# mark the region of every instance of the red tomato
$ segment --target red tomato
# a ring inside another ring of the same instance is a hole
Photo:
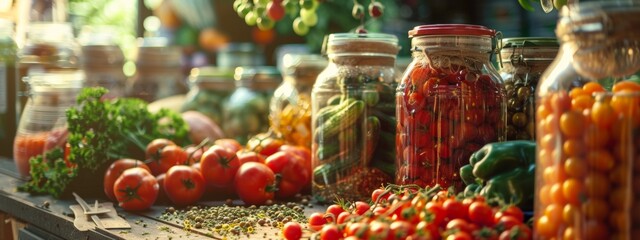
[[[220,146],[214,145],[205,152],[200,163],[201,171],[206,181],[209,186],[220,187],[228,186],[232,184],[234,177],[240,166],[240,163],[235,153],[236,152],[231,152]]]
[[[282,233],[286,240],[297,240],[301,238],[302,234],[302,228],[300,224],[296,222],[287,222],[284,226],[282,230]]]
[[[193,204],[200,200],[205,190],[205,180],[200,172],[189,166],[179,165],[171,168],[167,171],[164,182],[164,190],[170,200],[175,204],[179,206],[185,206]]]
[[[345,237],[346,236],[353,236],[357,237],[361,239],[368,239],[368,231],[369,225],[365,223],[359,222],[354,222],[356,223],[351,223],[346,225],[344,232]]]
[[[138,211],[147,209],[153,205],[157,198],[159,190],[159,186],[154,176],[146,169],[138,167],[134,167],[124,171],[116,181],[114,185],[114,190],[115,196],[119,204],[119,206],[128,211]]]
[[[320,230],[321,229],[323,225],[327,223],[326,219],[325,219],[323,214],[318,212],[315,212],[310,215],[308,219],[309,220],[308,224],[310,228],[316,231]]]
[[[465,220],[463,219],[453,219],[447,223],[446,228],[448,230],[454,229],[458,229],[459,231],[468,232],[474,232],[472,231],[476,228],[474,226]]]
[[[436,226],[440,226],[445,220],[446,216],[446,212],[442,204],[434,202],[428,202],[426,205],[426,209],[432,214],[431,221],[431,223],[435,224]]]
[[[150,172],[149,167],[141,161],[132,159],[120,159],[113,162],[109,167],[105,173],[104,178],[103,184],[105,193],[108,198],[113,201],[116,200],[114,192],[114,184],[120,175],[127,169],[136,167],[140,167],[145,169]]]
[[[352,214],[348,212],[344,211],[338,215],[336,222],[337,224],[341,224],[345,222],[350,218],[352,217]]]
[[[390,235],[390,227],[388,223],[375,220],[377,221],[373,221],[369,224],[368,233],[368,237],[371,239],[387,239]]]
[[[309,175],[311,177],[312,173],[311,152],[309,148],[302,146],[297,146],[289,145],[285,144],[280,147],[279,151],[289,152],[294,154],[298,156],[305,161],[305,165],[308,169]]]
[[[233,139],[226,138],[224,139],[219,139],[215,141],[214,140],[214,145],[217,145],[222,147],[226,149],[231,152],[237,152],[242,149],[242,146],[237,140]]]
[[[512,216],[502,216],[496,223],[497,226],[504,230],[508,230],[515,226],[522,224],[522,222]]]
[[[202,173],[201,168],[200,162],[197,162],[193,164],[192,163],[191,167]]]
[[[471,235],[468,233],[463,231],[459,231],[455,233],[447,236],[446,240],[471,240],[473,239]]]
[[[404,239],[411,235],[415,232],[415,226],[410,223],[406,221],[395,221],[391,223],[390,228],[390,232],[392,239]]]
[[[476,201],[469,206],[469,219],[473,222],[483,226],[493,226],[494,222],[494,216],[492,208],[486,203],[484,202],[480,202]]]
[[[263,204],[268,200],[272,200],[274,196],[275,180],[275,174],[265,165],[260,163],[250,162],[242,165],[238,170],[234,181],[235,189],[241,199],[248,205],[259,205]]]
[[[343,208],[339,205],[337,204],[333,204],[328,207],[326,211],[327,214],[333,214],[334,218],[338,218],[339,215],[343,212],[345,212]]]
[[[359,216],[363,214],[369,210],[370,209],[370,205],[368,203],[361,201],[356,201],[355,204],[354,214],[359,215]]]
[[[147,146],[145,152],[145,157],[148,159],[155,160],[160,158],[160,151],[165,147],[171,145],[175,145],[175,143],[170,140],[160,138],[162,139],[156,139],[150,142]]]
[[[503,216],[511,216],[517,219],[518,221],[523,222],[524,220],[524,214],[520,208],[514,205],[507,206],[503,211],[499,211],[495,213],[494,217],[494,221],[497,222]]]
[[[338,240],[342,238],[342,234],[341,233],[335,224],[326,224],[328,225],[324,225],[320,232],[320,239],[323,240]]]
[[[167,203],[171,200],[169,200],[164,189],[164,181],[166,176],[166,172],[155,177],[157,182],[159,186],[158,199],[157,197],[156,202],[161,203]]]
[[[247,145],[247,149],[258,153],[267,157],[277,152],[278,152],[279,148],[284,144],[283,140],[274,137],[269,133],[260,133],[248,140]]]
[[[380,198],[380,202],[385,202],[388,197],[390,193],[383,194],[387,191],[384,189],[377,189],[373,191],[372,194],[371,198],[373,203],[374,203],[379,200],[377,199]]]
[[[458,218],[463,219],[467,219],[468,215],[468,212],[463,203],[454,199],[448,199],[443,203],[443,207],[447,215],[446,216],[450,219],[454,219]]]
[[[281,175],[281,179],[276,193],[276,197],[281,198],[289,198],[294,196],[302,190],[310,180],[310,176],[305,164],[304,160],[293,154],[288,152],[281,152],[283,151],[270,155],[272,156],[267,157],[265,161],[267,166],[275,173]]]
[[[241,165],[247,162],[252,162],[265,163],[265,158],[261,155],[255,152],[247,150],[248,149],[239,150],[236,154]]]
[[[531,230],[527,227],[524,225],[520,225],[504,231],[500,234],[499,239],[500,240],[526,240],[531,239]]]
[[[166,173],[170,168],[176,165],[183,164],[187,163],[188,156],[184,149],[179,146],[175,145],[168,145],[159,150],[159,155],[156,155],[151,162],[148,163],[148,164],[154,175],[158,175],[162,173]]]
[[[195,146],[189,146],[184,148],[185,152],[186,152],[188,157],[185,164],[192,165],[199,162],[200,162],[201,158],[204,153],[209,148],[207,147],[203,147],[199,148]]]
[[[420,221],[416,226],[416,230],[415,228],[416,233],[420,236],[426,237],[426,239],[439,239],[440,235],[438,225],[437,225],[433,223],[429,223],[425,221]]]

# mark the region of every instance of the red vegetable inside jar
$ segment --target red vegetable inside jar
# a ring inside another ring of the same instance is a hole
[[[506,101],[503,83],[490,61],[493,50],[493,41],[496,35],[496,31],[482,26],[454,24],[428,25],[418,26],[408,32],[412,41],[413,61],[406,70],[396,93],[397,112],[396,159],[396,184],[416,184],[423,187],[438,184],[445,188],[453,186],[461,190],[463,185],[458,173],[460,167],[468,163],[471,154],[487,143],[505,140]]]

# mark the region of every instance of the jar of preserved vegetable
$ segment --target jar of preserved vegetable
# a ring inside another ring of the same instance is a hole
[[[18,108],[18,115],[24,107],[28,98],[28,93],[26,85],[24,81],[22,81],[23,77],[36,73],[64,70],[69,71],[79,70],[81,67],[81,50],[80,46],[75,40],[70,23],[36,22],[32,22],[28,27],[28,32],[26,41],[24,46],[18,54],[19,58],[18,66],[19,70],[16,81],[19,86],[19,91],[18,95],[20,104]]]
[[[232,69],[227,69],[212,67],[203,67],[199,68],[193,68],[189,77],[190,89],[182,106],[181,110],[184,111],[194,110],[202,113],[206,115],[214,122],[223,129],[223,107],[227,104],[227,100],[235,88],[235,83]]]
[[[51,71],[46,73],[34,73],[25,78],[29,88],[29,98],[26,105],[19,124],[14,143],[13,156],[18,170],[21,176],[25,177],[29,176],[29,159],[37,155],[41,154],[46,150],[55,147],[62,147],[66,140],[66,110],[76,103],[76,97],[83,87],[84,79],[84,74],[80,71]]]
[[[640,24],[640,5],[632,4],[587,2],[563,8],[556,29],[557,36],[561,43],[558,55],[551,65],[543,74],[536,91],[536,138],[538,147],[536,161],[536,191],[534,233],[535,239],[636,239],[640,234],[640,115],[640,83],[624,80],[640,70],[640,32],[636,29]]]
[[[82,31],[79,37],[82,50],[83,58],[81,62],[82,68],[86,75],[87,81],[85,85],[89,87],[100,86],[109,90],[106,96],[107,98],[125,97],[125,86],[127,78],[123,71],[123,66],[125,62],[125,58],[123,52],[117,44],[115,39],[116,33],[114,30],[108,27],[95,27],[85,26]]]
[[[17,88],[15,78],[16,73],[17,47],[15,42],[12,37],[13,33],[13,23],[4,19],[0,19],[0,156],[9,158],[12,154],[13,141],[17,126],[16,103],[16,90]]]
[[[395,61],[399,49],[398,40],[394,35],[374,33],[366,34],[340,33],[329,35],[327,44],[326,53],[329,59],[329,65],[319,74],[312,91],[312,151],[313,177],[312,192],[318,201],[332,201],[337,195],[349,200],[362,199],[369,196],[372,191],[380,186],[393,181],[395,152],[395,109],[394,90],[397,85],[397,75]]]
[[[236,88],[229,98],[223,113],[223,118],[225,135],[234,138],[239,142],[244,145],[251,136],[262,132],[266,132],[269,128],[269,105],[275,89],[281,84],[282,80],[281,76],[276,67],[264,66],[259,66],[255,67],[239,67],[235,69],[234,77],[236,81]]]
[[[412,39],[413,61],[408,67],[396,92],[397,114],[397,163],[396,184],[417,184],[424,187],[438,184],[444,188],[454,187],[462,191],[463,183],[459,175],[459,168],[468,163],[471,154],[488,142],[504,141],[506,108],[504,87],[502,80],[490,62],[490,58],[494,50],[495,31],[482,26],[472,25],[447,24],[443,25],[428,25],[418,26],[408,32]]]
[[[499,54],[501,67],[499,72],[505,84],[506,95],[507,99],[507,123],[506,136],[507,140],[535,140],[535,112],[534,95],[536,86],[541,75],[551,63],[557,54],[559,45],[555,38],[506,38],[502,40],[502,47]]]
[[[271,126],[275,133],[283,137],[288,144],[303,146],[311,148],[311,91],[318,75],[327,65],[326,59],[319,55],[304,55],[286,54],[283,58],[283,67],[282,72],[284,77],[283,82],[276,90],[270,104],[270,120]]]
[[[175,46],[168,46],[168,40],[159,37],[157,38],[146,38],[139,41],[138,53],[136,59],[136,73],[128,80],[126,88],[127,96],[132,97],[139,98],[145,101],[150,102],[175,95],[182,94],[187,92],[187,88],[182,71],[182,55],[179,47]]]

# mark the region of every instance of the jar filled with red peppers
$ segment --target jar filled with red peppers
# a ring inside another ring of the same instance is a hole
[[[482,26],[472,25],[448,24],[444,25],[428,25],[418,26],[408,32],[412,41],[413,61],[406,70],[396,92],[397,111],[396,158],[396,184],[416,184],[422,186],[431,186],[437,184],[445,188],[452,186],[460,190],[464,185],[458,174],[460,167],[468,163],[470,155],[487,143],[505,140],[505,123],[506,109],[505,92],[502,80],[490,62],[494,50],[496,31]]]
[[[640,32],[637,27],[640,23],[640,4],[612,2],[588,2],[570,5],[562,10],[556,29],[556,34],[561,44],[557,57],[541,77],[536,93],[536,138],[537,142],[534,221],[534,239],[638,239],[640,230],[640,83],[630,77],[640,71]]]

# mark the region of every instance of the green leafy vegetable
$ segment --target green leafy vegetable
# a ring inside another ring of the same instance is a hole
[[[102,176],[106,168],[115,160],[121,158],[131,158],[144,160],[144,152],[147,144],[157,138],[167,138],[180,145],[188,145],[188,126],[178,113],[163,109],[156,113],[152,113],[147,110],[147,104],[140,99],[125,98],[110,100],[103,100],[103,95],[108,92],[105,88],[84,88],[77,98],[77,105],[67,110],[67,126],[69,133],[68,142],[70,146],[70,153],[68,157],[69,165],[74,167],[58,166],[57,162],[62,160],[64,166],[63,155],[45,159],[55,159],[52,163],[35,160],[30,161],[31,169],[31,180],[19,189],[34,193],[45,193],[58,197],[74,182],[82,182],[82,188],[91,187],[101,188],[101,181],[95,176]],[[66,175],[70,171],[74,171],[78,174]],[[50,164],[56,164],[53,168]],[[78,179],[84,177],[88,179]]]

